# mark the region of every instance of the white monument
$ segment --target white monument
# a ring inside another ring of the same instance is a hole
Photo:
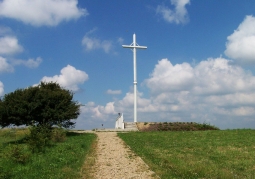
[[[118,113],[118,117],[117,117],[115,125],[115,129],[124,129],[125,128],[124,123],[123,113]]]
[[[133,34],[133,43],[130,45],[122,45],[123,48],[131,48],[131,49],[133,52],[133,58],[134,74],[134,122],[137,122],[137,76],[136,59],[136,49],[147,49],[147,47],[145,46],[139,46],[136,42],[136,36],[137,35]]]

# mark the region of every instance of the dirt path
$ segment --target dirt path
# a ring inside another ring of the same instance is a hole
[[[126,146],[122,140],[118,137],[116,132],[97,132],[98,138],[97,157],[94,169],[95,175],[94,175],[96,179],[147,179],[156,178],[154,172],[150,171],[148,167],[141,158],[137,156]]]

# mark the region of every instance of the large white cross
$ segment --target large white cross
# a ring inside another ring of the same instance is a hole
[[[136,42],[136,36],[137,35],[133,34],[133,43],[130,45],[122,45],[123,48],[131,48],[133,52],[133,58],[134,74],[134,122],[137,122],[137,76],[136,59],[136,49],[147,49],[147,47],[145,46],[139,46]]]

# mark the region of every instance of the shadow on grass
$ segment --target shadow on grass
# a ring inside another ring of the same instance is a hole
[[[23,144],[27,143],[28,138],[26,137],[22,137],[24,138],[19,139],[6,142],[3,142],[3,144]],[[84,134],[72,132],[67,132],[66,135],[68,137],[77,136],[84,135]]]
[[[77,136],[84,135],[84,134],[73,132],[67,132],[66,135],[68,137]]]
[[[19,139],[13,141],[5,142],[2,143],[2,146],[7,147],[5,146],[12,145],[20,145],[25,144],[29,145],[28,142],[28,138],[26,137]],[[45,145],[45,149],[47,148],[51,148],[55,147],[57,143],[53,142],[51,142]],[[44,153],[46,151],[40,151]],[[1,179],[1,176],[0,178]]]
[[[4,142],[2,143],[6,145],[7,144],[25,144],[27,139],[26,137],[19,139],[7,142]]]

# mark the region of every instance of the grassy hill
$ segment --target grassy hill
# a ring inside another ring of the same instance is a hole
[[[239,178],[255,178],[255,130],[210,130],[208,131],[174,131],[170,132],[166,131],[154,132],[144,132],[122,133],[118,134],[134,152],[144,160],[156,174],[162,178],[222,178],[226,179]]]
[[[96,138],[96,134],[81,134],[70,132],[66,132],[66,138],[63,142],[53,143],[43,151],[34,153],[30,151],[26,141],[26,137],[28,133],[28,129],[0,129],[0,179],[18,179],[22,178],[27,179],[46,179],[50,178],[59,179],[71,178],[73,179],[81,177],[81,168],[84,163],[85,157],[90,151],[92,145]]]
[[[187,127],[187,123],[179,123],[176,126],[171,123],[140,123],[146,132],[141,132],[119,133],[118,134],[132,150],[144,160],[155,173],[163,179],[168,178],[222,178],[226,179],[239,178],[255,178],[255,130],[242,129],[236,130],[203,130],[211,128],[205,125],[197,128]],[[47,148],[45,152],[35,153],[30,152],[24,140],[27,132],[26,129],[10,129],[6,130],[0,130],[0,178],[12,179],[19,178],[81,178],[81,167],[96,138],[95,134],[80,134],[68,132],[65,142],[57,143]],[[150,125],[155,127],[149,129]],[[195,127],[197,124],[192,123]]]

